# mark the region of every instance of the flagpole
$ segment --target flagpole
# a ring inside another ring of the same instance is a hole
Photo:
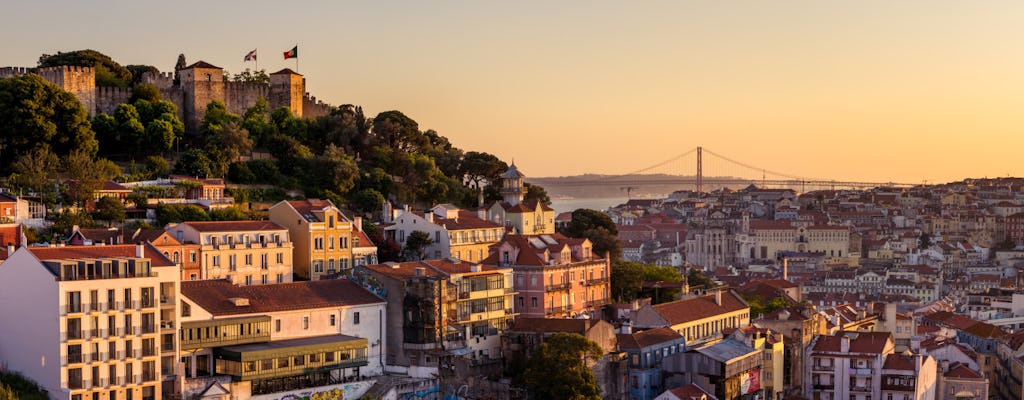
[[[258,48],[255,49],[256,53],[254,59],[255,67],[255,69],[254,73],[258,72],[259,71],[258,64]]]
[[[299,61],[297,51],[297,42],[294,48],[296,49],[295,61],[296,63],[296,73],[299,73]]]

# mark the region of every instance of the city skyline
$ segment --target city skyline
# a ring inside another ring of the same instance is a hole
[[[513,6],[450,2],[362,4],[307,3],[289,8],[268,2],[237,4],[185,2],[134,5],[70,3],[12,4],[0,32],[9,39],[2,66],[33,66],[40,54],[93,48],[124,64],[148,64],[169,72],[180,52],[192,63],[201,59],[235,73],[254,64],[241,61],[250,50],[258,48],[259,66],[270,72],[296,65],[281,56],[298,43],[301,70],[311,94],[332,104],[361,104],[368,117],[395,108],[419,122],[421,129],[434,129],[464,150],[487,151],[516,164],[531,177],[588,173],[621,174],[643,168],[699,145],[758,166],[799,176],[871,181],[942,182],[972,177],[1024,176],[1014,156],[1024,122],[1017,109],[1024,97],[1024,56],[1014,48],[1024,37],[1016,22],[1024,16],[1024,5],[1012,2],[961,3],[933,2],[830,4],[807,3],[775,4],[652,3],[643,8],[617,3],[518,3]]]

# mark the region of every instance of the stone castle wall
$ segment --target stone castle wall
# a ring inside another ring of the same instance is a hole
[[[266,84],[251,82],[225,82],[225,96],[224,101],[230,112],[241,116],[250,108],[255,105],[259,98],[269,99],[270,87]]]
[[[64,90],[76,95],[90,115],[95,115],[96,109],[95,70],[90,67],[68,66],[60,66],[54,67],[40,68],[35,71],[49,82],[53,83],[60,87]]]
[[[148,72],[143,74],[141,82],[156,85],[164,99],[173,103],[178,107],[178,116],[185,123],[187,131],[195,133],[209,103],[214,100],[223,101],[231,113],[242,115],[262,97],[268,101],[271,110],[284,106],[289,107],[295,115],[304,118],[314,118],[329,114],[332,107],[305,92],[305,78],[300,75],[284,73],[271,76],[271,84],[223,81],[222,69],[202,68],[179,72],[180,84],[174,85],[174,73],[160,72],[156,73]],[[127,103],[131,96],[131,88],[95,87],[95,70],[90,67],[62,66],[44,68],[14,67],[0,68],[0,78],[13,77],[35,72],[48,81],[75,95],[92,116],[101,113],[112,115],[119,104]]]
[[[113,115],[117,106],[128,102],[133,91],[129,88],[113,87],[95,87],[95,93],[96,105],[95,114],[104,114]]]

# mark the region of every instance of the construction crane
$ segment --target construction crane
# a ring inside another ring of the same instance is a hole
[[[639,189],[639,187],[627,186],[623,187],[619,187],[621,191],[625,191],[627,195],[627,199],[631,199],[631,192],[634,190]]]

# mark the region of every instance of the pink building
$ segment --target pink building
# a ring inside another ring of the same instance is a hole
[[[601,308],[610,302],[610,266],[607,259],[595,257],[592,253],[592,245],[589,240],[569,238],[560,234],[508,235],[500,242],[491,246],[488,259],[483,260],[484,264],[513,268],[514,286],[518,294],[515,300],[515,311],[524,317],[543,318],[564,318],[587,314],[596,317]]]

